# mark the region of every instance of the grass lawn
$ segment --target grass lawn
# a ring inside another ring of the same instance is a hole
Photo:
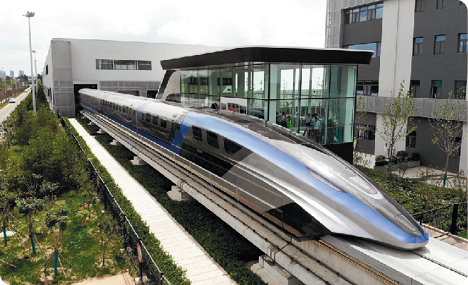
[[[87,211],[83,211],[88,205],[84,206],[82,193],[77,193],[73,191],[69,191],[59,196],[51,211],[55,210],[59,204],[64,204],[68,207],[70,220],[64,234],[60,253],[72,266],[68,265],[66,261],[62,260],[66,278],[60,269],[58,275],[54,276],[53,260],[45,271],[40,269],[50,254],[53,254],[53,235],[48,233],[48,229],[43,222],[48,210],[48,206],[35,216],[35,230],[40,246],[36,244],[37,252],[30,257],[31,244],[28,238],[20,237],[17,233],[15,237],[8,237],[8,246],[0,246],[0,259],[17,267],[15,268],[2,263],[0,267],[0,277],[12,284],[70,284],[89,277],[111,275],[124,271],[132,269],[126,259],[126,255],[120,253],[121,243],[119,236],[114,233],[107,237],[109,243],[106,249],[105,263],[102,267],[102,258],[103,248],[101,244],[97,224],[108,216],[103,213],[103,207],[96,197],[89,205],[89,216],[86,215]],[[24,218],[14,210],[12,214],[20,221],[11,224],[25,235],[28,231]],[[10,218],[10,222],[14,219]]]

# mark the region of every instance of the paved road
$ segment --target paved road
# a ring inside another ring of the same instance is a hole
[[[17,98],[15,99],[16,103],[7,103],[5,107],[0,110],[0,123],[7,119],[8,117],[11,113],[16,107],[20,102],[26,98],[30,91],[22,94]]]

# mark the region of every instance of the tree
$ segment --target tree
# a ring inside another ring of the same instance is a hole
[[[48,207],[50,209],[52,208],[53,204],[54,197],[57,192],[59,187],[59,183],[55,183],[47,181],[44,181],[41,186],[40,189],[40,193],[45,196],[47,201]]]
[[[6,229],[10,228],[25,238],[25,236],[13,226],[9,220],[9,217],[13,218],[17,222],[19,223],[17,219],[11,214],[11,209],[17,196],[14,192],[8,190],[6,185],[3,180],[0,185],[0,218],[1,220],[4,239],[5,246],[7,246],[7,242]]]
[[[443,185],[445,188],[450,157],[453,153],[459,150],[462,144],[466,140],[467,134],[463,132],[463,120],[466,119],[467,108],[463,101],[456,98],[450,92],[448,100],[444,99],[441,100],[441,104],[439,108],[434,110],[432,117],[429,121],[434,138],[432,139],[432,143],[438,146],[446,155]]]
[[[109,235],[113,232],[114,228],[114,226],[112,222],[109,218],[105,218],[103,221],[98,223],[99,234],[100,238],[101,245],[103,246],[102,265],[104,268],[105,264],[105,255],[106,247],[109,241]]]
[[[377,132],[388,145],[389,150],[386,155],[390,163],[394,154],[394,147],[396,142],[404,138],[412,132],[416,130],[416,127],[412,124],[413,117],[418,108],[415,109],[413,99],[410,90],[405,90],[402,83],[396,98],[392,92],[392,102],[389,104],[385,104],[384,111],[382,115],[382,122],[383,130]],[[388,170],[390,173],[390,166]]]
[[[17,207],[16,207],[19,213],[24,216],[29,229],[29,236],[31,244],[32,249],[32,253],[36,253],[35,243],[34,238],[35,238],[34,231],[34,220],[35,222],[34,214],[39,211],[42,211],[45,203],[43,199],[39,199],[34,197],[30,197],[26,198],[21,198],[16,200]],[[36,242],[38,243],[36,238]]]
[[[38,271],[42,269],[46,270],[53,258],[54,260],[54,274],[57,275],[57,268],[59,262],[65,277],[66,275],[62,265],[61,259],[65,260],[71,267],[71,264],[67,260],[63,258],[59,252],[62,244],[64,231],[67,229],[68,220],[68,209],[62,204],[54,213],[50,212],[47,213],[45,219],[45,223],[47,227],[53,235],[53,243],[54,251],[46,260],[46,261]]]

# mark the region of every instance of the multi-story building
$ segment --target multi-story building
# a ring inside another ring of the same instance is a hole
[[[24,75],[24,71],[23,70],[19,70],[19,76],[20,76]]]
[[[14,78],[14,72],[15,71],[11,70],[8,72],[10,73],[10,77],[13,78]]]
[[[432,134],[429,122],[440,105],[441,99],[448,99],[451,93],[460,99],[455,101],[459,107],[466,108],[467,58],[468,45],[467,28],[467,8],[463,2],[452,0],[327,0],[326,47],[373,50],[374,55],[370,65],[359,66],[357,94],[364,97],[366,115],[361,122],[356,122],[355,131],[358,138],[358,147],[363,152],[376,155],[385,153],[385,143],[378,133],[382,128],[382,112],[391,95],[399,93],[401,83],[406,90],[411,90],[417,110],[414,122],[417,129],[405,139],[396,144],[395,150],[405,150],[409,153],[418,152],[421,156],[421,165],[430,166],[441,169],[445,167],[445,153],[431,142]],[[467,170],[468,144],[464,143],[459,151],[453,153],[450,160],[449,171]],[[466,113],[464,123],[464,131],[467,132]],[[462,137],[454,137],[455,141]]]
[[[162,59],[195,54],[219,49],[219,47],[213,47],[197,45],[171,44],[83,39],[52,39],[42,74],[44,91],[47,96],[53,111],[59,111],[65,116],[74,116],[76,109],[77,91],[82,88],[91,88],[145,97],[155,97],[160,84],[164,77],[164,72],[160,64]]]

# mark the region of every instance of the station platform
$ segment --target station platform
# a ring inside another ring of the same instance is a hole
[[[93,153],[112,176],[117,185],[120,187],[127,198],[133,205],[135,209],[140,215],[142,220],[146,222],[150,230],[160,242],[163,249],[172,256],[177,265],[186,270],[186,275],[192,284],[214,285],[237,284],[229,276],[203,249],[172,217],[119,163],[99,144],[96,139],[92,136],[74,119],[70,118],[69,121],[80,135],[85,141]]]

